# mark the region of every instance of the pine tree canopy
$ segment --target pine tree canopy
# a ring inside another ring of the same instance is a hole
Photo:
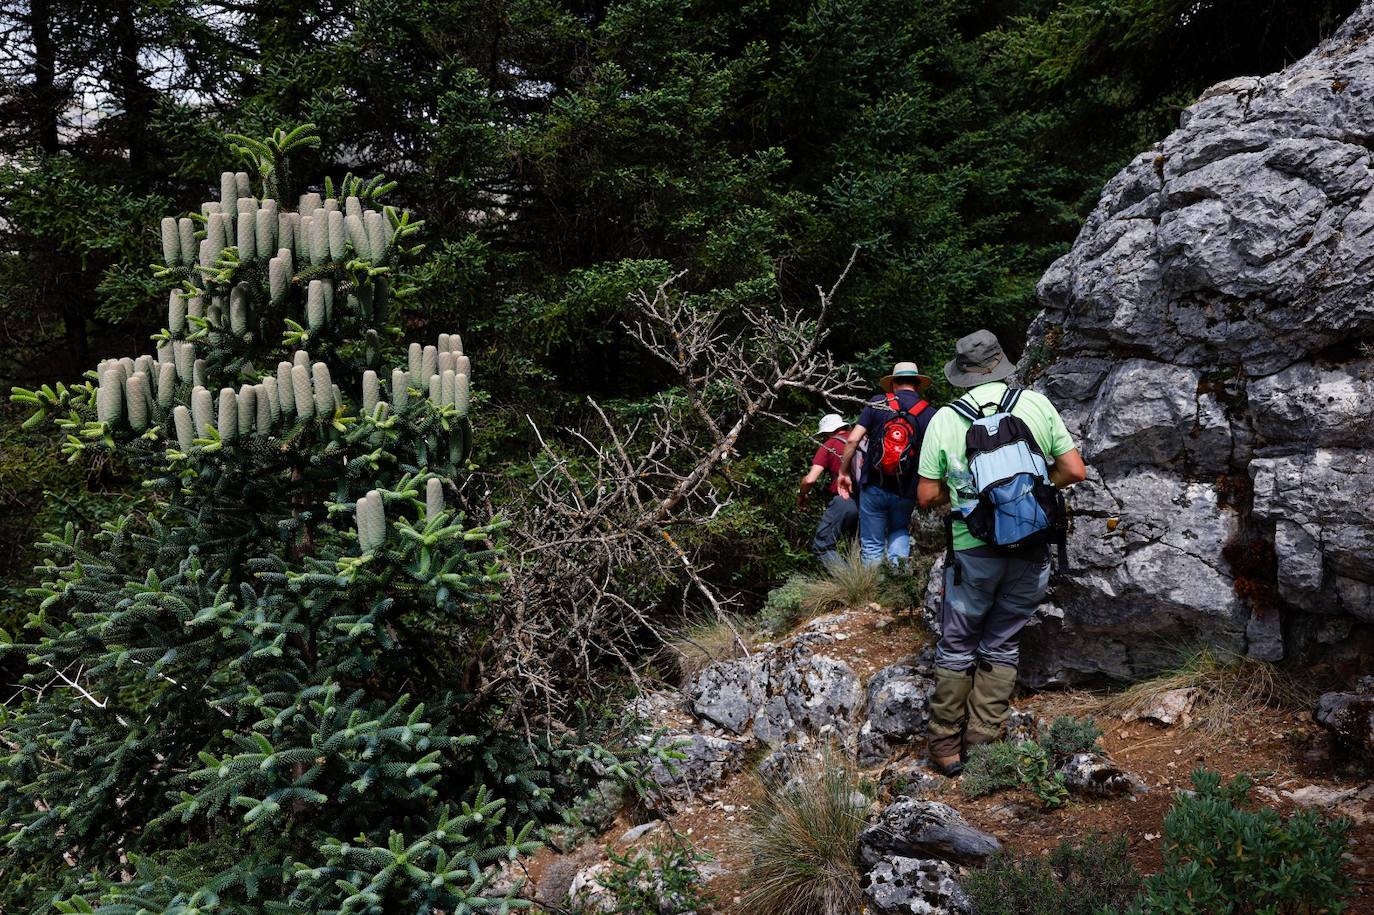
[[[197,913],[284,910],[335,913],[505,910],[487,886],[492,864],[532,849],[531,826],[507,815],[507,799],[475,783],[476,737],[460,733],[453,713],[455,670],[479,646],[493,586],[501,577],[492,524],[475,524],[453,505],[470,444],[470,362],[457,332],[403,348],[401,305],[415,289],[408,270],[423,255],[410,214],[383,204],[388,183],[351,177],[302,193],[290,156],[319,140],[308,125],[261,140],[234,138],[250,169],[221,177],[219,199],[184,217],[163,219],[156,279],[167,295],[167,326],[154,337],[155,354],[106,358],[78,384],[19,391],[16,396],[64,431],[70,461],[121,458],[135,467],[143,485],[121,516],[91,532],[71,526],[46,538],[36,624],[2,650],[25,661],[23,700],[2,713],[5,898],[72,911]]]

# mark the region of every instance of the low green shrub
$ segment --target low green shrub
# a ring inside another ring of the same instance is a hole
[[[1127,855],[1127,843],[1123,835],[1110,839],[1096,835],[1090,835],[1080,841],[1064,841],[1047,857],[1019,858],[1005,853],[993,858],[986,867],[975,871],[964,881],[964,887],[974,902],[978,915],[1093,915],[1119,912],[1132,903],[1141,884],[1141,877]]]
[[[1224,785],[1219,774],[1199,768],[1192,773],[1194,793],[1180,793],[1164,822],[1164,870],[1146,880],[1143,894],[1131,910],[1132,915],[1162,915],[1176,913],[1261,913],[1300,915],[1343,912],[1353,886],[1341,868],[1351,824],[1343,818],[1329,818],[1307,809],[1284,819],[1272,808],[1252,809],[1246,806],[1251,782],[1243,775]]]
[[[796,574],[788,578],[782,585],[769,591],[758,617],[759,625],[768,632],[775,633],[785,632],[801,621],[804,615],[803,602],[806,589],[810,580],[807,576]]]
[[[970,753],[960,781],[961,790],[969,797],[979,797],[1004,789],[1026,787],[1047,807],[1060,807],[1067,801],[1067,791],[1062,776],[1054,772],[1051,757],[1044,747],[1033,741],[999,742],[975,746]]]
[[[1040,736],[1039,742],[1057,763],[1079,753],[1103,753],[1099,740],[1103,733],[1092,718],[1081,718],[1065,715],[1057,718],[1052,722],[1044,734]]]
[[[694,852],[684,845],[674,842],[656,844],[647,852],[635,850],[622,855],[610,853],[611,869],[598,879],[612,897],[614,907],[609,909],[585,899],[574,900],[573,912],[580,913],[660,913],[671,915],[708,911],[713,902],[705,887],[697,865],[710,858]]]

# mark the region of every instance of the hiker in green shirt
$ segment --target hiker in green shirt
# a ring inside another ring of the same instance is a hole
[[[1051,570],[1048,544],[1009,549],[988,544],[974,536],[962,520],[952,521],[953,558],[945,570],[940,640],[936,652],[936,687],[931,699],[931,721],[928,729],[930,764],[944,775],[958,775],[971,746],[997,739],[1006,719],[1017,672],[1019,635],[1046,593]],[[1085,479],[1085,465],[1054,405],[1040,393],[1023,389],[1009,395],[1006,380],[1015,370],[992,332],[981,330],[956,342],[956,358],[945,366],[945,375],[954,387],[966,389],[957,402],[965,403],[964,412],[987,417],[1009,402],[1011,415],[1024,422],[1041,454],[1050,484],[1063,488]],[[919,461],[917,499],[922,510],[953,502],[956,508],[970,509],[978,500],[965,448],[972,421],[951,404],[937,411],[926,430]]]

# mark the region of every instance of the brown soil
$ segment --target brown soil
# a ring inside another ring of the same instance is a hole
[[[1144,780],[1150,790],[1137,796],[1097,801],[1074,798],[1062,809],[1044,811],[1029,792],[1005,792],[978,799],[964,798],[953,781],[931,796],[955,805],[971,823],[995,835],[1011,852],[1023,855],[1046,854],[1061,841],[1095,833],[1127,836],[1131,857],[1144,875],[1161,868],[1163,821],[1177,790],[1189,787],[1190,770],[1204,765],[1229,777],[1245,772],[1256,783],[1252,798],[1288,814],[1299,808],[1282,793],[1310,785],[1341,789],[1367,784],[1367,776],[1342,766],[1329,750],[1327,735],[1306,712],[1258,709],[1234,717],[1224,732],[1216,733],[1200,727],[1159,727],[1147,722],[1097,717],[1105,733],[1102,743],[1115,763]],[[720,913],[744,915],[738,900],[749,852],[740,846],[739,827],[760,789],[749,767],[663,818],[680,839],[715,860],[718,871],[709,882]],[[844,614],[842,620],[825,628],[841,637],[826,653],[846,660],[865,682],[874,672],[921,648],[923,635],[913,622],[872,607]],[[1374,808],[1364,822],[1354,823],[1347,865],[1357,888],[1347,912],[1374,915]],[[1088,694],[1070,692],[1027,695],[1014,700],[1017,707],[1042,718],[1085,713],[1093,701]],[[645,816],[626,813],[595,844],[621,852],[616,839]],[[535,885],[556,856],[546,851],[531,861],[529,875]],[[595,847],[582,852],[588,862],[600,854]],[[669,834],[661,827],[655,834],[659,839]]]

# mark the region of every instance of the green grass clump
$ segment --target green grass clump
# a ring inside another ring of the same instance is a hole
[[[827,565],[823,575],[807,581],[801,596],[802,609],[806,617],[864,606],[870,603],[889,604],[897,596],[889,581],[889,573],[882,564],[867,564],[862,561],[857,544],[845,554],[844,561]]]
[[[1180,689],[1196,688],[1198,692],[1188,725],[1216,733],[1229,733],[1237,718],[1275,708],[1307,709],[1315,702],[1316,696],[1311,686],[1300,683],[1271,664],[1243,656],[1203,648],[1189,655],[1173,669],[1101,699],[1093,709],[1099,714],[1121,716],[1140,712],[1156,704],[1164,693]]]
[[[1112,839],[1090,834],[1081,841],[1062,841],[1048,857],[1017,857],[1004,853],[992,859],[987,866],[970,874],[963,883],[979,915],[1096,915],[1121,912],[1137,895],[1142,879],[1127,854],[1128,846],[1124,835]]]
[[[804,771],[764,795],[752,808],[737,841],[740,851],[748,856],[741,909],[755,915],[828,915],[860,911],[863,900],[856,858],[858,836],[864,825],[867,799],[855,764],[836,749],[822,753],[819,771]]]
[[[668,651],[682,681],[689,680],[703,669],[711,664],[741,656],[746,650],[746,629],[742,621],[730,614],[694,621],[666,642]]]

